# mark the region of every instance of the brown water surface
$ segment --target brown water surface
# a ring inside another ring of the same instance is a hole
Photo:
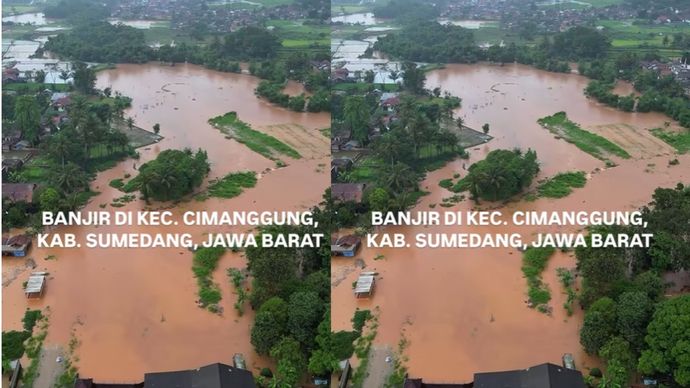
[[[40,269],[51,273],[43,299],[26,302],[21,285],[29,275],[29,271],[22,272],[3,289],[3,329],[18,329],[25,308],[52,308],[47,345],[60,344],[66,347],[73,332],[80,343],[77,349],[79,374],[103,381],[140,381],[145,372],[194,368],[213,362],[231,363],[233,353],[243,353],[251,370],[268,362],[254,353],[248,339],[253,315],[247,304],[241,318],[233,308],[236,297],[225,271],[228,267],[245,267],[245,260],[241,255],[228,252],[221,260],[213,277],[222,290],[222,317],[195,306],[197,286],[191,270],[192,256],[186,249],[33,249],[30,253]],[[251,76],[216,72],[190,65],[169,66],[148,64],[144,65],[121,65],[116,69],[98,73],[98,88],[110,87],[133,98],[132,108],[126,112],[140,127],[149,128],[159,122],[164,139],[159,143],[139,150],[140,160],[128,160],[98,175],[91,187],[101,192],[84,210],[95,210],[124,194],[108,186],[111,179],[123,177],[125,173],[136,175],[134,167],[154,158],[162,149],[205,148],[209,156],[212,177],[247,169],[261,173],[257,186],[230,200],[209,199],[203,202],[191,201],[171,207],[177,218],[183,211],[262,210],[304,210],[318,203],[329,182],[327,170],[322,168],[328,161],[329,148],[317,129],[330,126],[328,114],[297,113],[273,106],[256,98],[252,93],[260,80]],[[299,160],[285,159],[289,167],[274,169],[275,163],[230,140],[207,123],[208,118],[235,110],[240,118],[259,130],[268,127],[274,136],[290,141],[297,132],[304,143],[293,142],[293,146],[306,157]],[[98,227],[99,232],[134,233],[153,233],[190,232],[201,242],[204,232],[230,230],[218,227],[185,227],[181,225],[168,227],[136,226],[126,227],[108,226]],[[12,269],[23,265],[23,260],[4,260],[3,281],[11,279]],[[78,237],[95,230],[91,227],[60,227],[60,233],[75,233]],[[120,209],[133,211],[145,208],[145,202],[137,200]],[[314,144],[323,144],[322,149],[316,150]],[[248,228],[236,227],[232,231],[242,231]],[[52,254],[54,260],[44,260]],[[289,128],[288,134],[280,128]]]
[[[490,248],[475,249],[363,248],[357,256],[366,262],[366,270],[378,272],[376,291],[372,299],[354,299],[352,285],[358,273],[351,258],[334,258],[332,262],[333,330],[350,329],[354,308],[371,309],[381,307],[376,343],[396,346],[403,332],[409,343],[405,352],[410,376],[436,382],[470,382],[474,372],[523,368],[545,362],[561,363],[563,353],[572,353],[580,370],[598,363],[582,351],[578,338],[583,314],[576,304],[573,316],[568,317],[562,306],[566,299],[555,272],[558,267],[574,268],[575,259],[572,253],[556,253],[542,275],[551,290],[553,312],[550,317],[526,306],[526,282],[521,273],[521,253],[515,249]],[[495,139],[470,151],[470,161],[456,160],[443,168],[428,174],[421,186],[430,193],[414,209],[422,212],[454,194],[437,186],[440,180],[452,177],[454,173],[466,174],[463,167],[483,158],[490,150],[515,147],[536,149],[542,168],[539,179],[564,171],[581,170],[588,172],[588,184],[562,200],[540,199],[533,202],[519,201],[506,205],[483,203],[483,207],[498,207],[507,216],[518,210],[551,211],[574,210],[633,210],[647,203],[656,186],[670,187],[679,182],[690,182],[690,155],[676,156],[671,148],[655,141],[647,129],[662,126],[668,118],[659,114],[622,113],[589,100],[582,95],[588,80],[582,76],[550,73],[519,65],[453,65],[427,74],[428,88],[440,87],[464,99],[458,113],[470,127],[479,128],[487,122]],[[603,162],[558,139],[537,124],[537,119],[564,110],[571,119],[590,130],[611,138],[632,153],[630,160],[616,160],[618,167],[606,169]],[[416,233],[520,233],[528,242],[536,232],[560,232],[577,231],[572,227],[518,227],[508,225],[492,227],[388,227],[381,231],[403,233],[411,243]],[[447,210],[457,211],[473,209],[473,204],[467,200]],[[681,166],[669,166],[668,161],[677,156]],[[377,255],[384,255],[384,259],[373,261]]]

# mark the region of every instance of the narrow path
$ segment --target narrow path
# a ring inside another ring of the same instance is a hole
[[[388,378],[393,372],[393,351],[389,345],[385,345],[373,344],[369,356],[369,363],[367,371],[367,375],[362,385],[364,387],[384,387]]]
[[[48,346],[44,346],[40,354],[40,361],[38,371],[38,375],[34,383],[34,387],[39,388],[48,388],[53,387],[56,380],[62,373],[64,370],[64,351],[60,345],[52,345]],[[59,356],[61,361],[57,362]]]

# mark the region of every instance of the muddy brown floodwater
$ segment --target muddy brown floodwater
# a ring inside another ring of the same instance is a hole
[[[24,259],[3,259],[3,286],[8,281],[3,294],[3,330],[20,328],[24,309],[51,307],[49,334],[44,345],[67,345],[73,333],[80,342],[76,352],[80,374],[104,381],[141,381],[145,372],[194,368],[213,362],[231,363],[233,353],[243,353],[251,370],[268,362],[255,354],[248,339],[253,315],[247,304],[241,318],[232,307],[236,297],[225,272],[228,267],[243,267],[247,264],[242,256],[228,252],[220,261],[214,276],[222,291],[223,316],[217,316],[195,305],[197,286],[191,270],[192,254],[184,249],[34,249],[29,252],[39,269],[50,273],[44,298],[27,302],[21,287],[31,271],[18,271],[24,266]],[[144,65],[122,65],[98,74],[97,87],[109,87],[133,98],[132,108],[126,112],[140,127],[149,128],[160,122],[163,141],[139,150],[141,158],[136,161],[129,159],[98,175],[91,188],[101,192],[84,210],[95,210],[124,194],[108,186],[110,180],[123,177],[125,173],[136,175],[133,166],[152,159],[162,150],[188,147],[208,150],[212,177],[247,169],[260,173],[275,166],[273,162],[228,139],[206,122],[210,117],[233,111],[257,130],[270,130],[271,134],[291,144],[306,157],[299,160],[284,158],[289,166],[264,172],[255,187],[230,200],[209,199],[203,202],[190,201],[171,208],[177,216],[188,210],[303,210],[317,204],[329,182],[327,165],[329,158],[329,141],[317,130],[330,126],[330,115],[291,112],[257,99],[252,92],[260,80],[251,76],[216,72],[190,65],[168,66],[148,64]],[[228,229],[213,227],[108,227],[99,227],[99,232],[148,233],[191,232],[199,241],[203,233]],[[82,236],[94,229],[87,227],[63,227],[58,231]],[[142,210],[145,204],[137,199],[119,210]]]
[[[568,317],[562,306],[566,299],[555,272],[558,267],[574,268],[576,261],[572,253],[556,253],[542,275],[551,290],[553,314],[548,316],[526,306],[526,282],[521,273],[521,253],[516,250],[495,248],[473,249],[378,249],[364,247],[357,256],[366,262],[366,270],[379,272],[375,294],[370,300],[353,298],[352,287],[359,271],[353,269],[353,259],[334,258],[332,262],[332,319],[334,330],[352,329],[350,320],[355,308],[370,309],[380,305],[379,327],[375,343],[395,346],[403,333],[410,343],[405,351],[409,375],[434,382],[468,382],[475,372],[523,368],[543,362],[561,363],[563,353],[572,353],[580,370],[594,366],[598,363],[582,351],[579,341],[582,313],[576,304],[574,316]],[[487,122],[495,139],[470,151],[470,161],[456,160],[443,168],[428,174],[421,187],[430,192],[414,209],[425,210],[454,194],[438,186],[439,181],[459,173],[464,176],[463,164],[468,166],[494,149],[531,148],[536,150],[542,168],[539,179],[565,171],[582,170],[590,174],[585,187],[562,199],[539,199],[533,202],[520,201],[506,205],[483,204],[500,208],[507,216],[518,210],[550,211],[573,210],[633,210],[649,202],[654,189],[661,186],[670,187],[679,182],[690,183],[690,155],[675,155],[673,149],[652,136],[647,129],[661,126],[670,119],[660,114],[622,113],[587,99],[582,95],[588,79],[575,75],[550,73],[519,65],[453,65],[427,74],[427,87],[438,86],[462,98],[462,108],[457,112],[471,128],[479,128]],[[618,143],[634,157],[628,160],[615,160],[620,165],[606,170],[603,163],[551,134],[537,124],[537,119],[564,110],[572,120]],[[465,232],[490,233],[519,233],[529,242],[537,232],[573,232],[571,227],[508,227],[389,227],[381,231],[404,233],[410,243],[417,233]],[[454,211],[470,210],[474,205],[466,199],[448,210]],[[681,166],[668,166],[668,160],[678,157]],[[372,260],[382,254],[384,259]]]

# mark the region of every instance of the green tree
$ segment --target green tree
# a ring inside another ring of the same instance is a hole
[[[14,116],[16,125],[21,132],[24,138],[34,145],[38,139],[40,124],[40,108],[36,100],[33,96],[25,95],[26,96],[21,96],[16,99]]]
[[[280,324],[270,312],[260,312],[255,316],[254,325],[251,330],[250,341],[257,353],[262,354],[269,354],[270,350],[280,341],[286,329]]]
[[[288,314],[288,330],[293,337],[307,348],[311,348],[314,341],[315,333],[317,327],[321,320],[324,309],[324,305],[322,301],[315,292],[296,292],[290,296]]]
[[[403,84],[405,88],[415,94],[422,94],[424,91],[424,86],[426,81],[426,77],[424,71],[418,67],[414,62],[407,61],[402,64],[403,80]]]
[[[384,189],[379,187],[374,189],[369,195],[369,201],[370,209],[376,211],[387,211],[389,207],[390,199],[388,192]]]
[[[73,76],[75,89],[80,92],[86,94],[92,94],[95,89],[96,76],[95,71],[91,68],[85,63],[81,62],[75,62],[73,65]]]
[[[638,368],[642,373],[651,374],[660,373],[672,375],[676,383],[682,386],[690,385],[690,329],[690,295],[682,295],[665,301],[659,304],[647,329],[647,336],[645,337],[646,347],[643,351],[639,360]]]
[[[299,381],[300,374],[306,370],[306,362],[299,342],[290,337],[285,337],[273,347],[270,352],[271,357],[277,361],[277,372],[275,378],[282,385],[291,387],[295,387]]]
[[[153,127],[154,132],[155,134],[159,134],[160,130],[160,125],[159,123],[155,123]]]
[[[351,132],[351,137],[357,140],[362,144],[366,144],[368,140],[369,127],[371,118],[371,112],[365,101],[364,97],[360,96],[348,96],[345,100],[343,114],[345,127]]]
[[[381,171],[380,182],[394,193],[399,194],[408,190],[416,187],[418,180],[416,173],[408,166],[403,163],[399,162],[391,166],[385,168]]]
[[[619,333],[627,342],[631,344],[632,348],[639,352],[643,345],[646,328],[651,318],[653,311],[653,304],[645,292],[636,291],[634,292],[626,292],[621,294],[615,307],[617,319],[617,328]]]
[[[166,150],[157,155],[156,159],[143,164],[139,169],[139,174],[128,183],[128,190],[139,189],[146,200],[152,199],[162,201],[178,200],[191,193],[196,187],[200,186],[209,171],[208,157],[205,151],[199,150],[195,153],[187,149],[183,151],[177,150]]]
[[[47,187],[40,195],[39,198],[40,207],[42,211],[46,212],[50,212],[54,213],[60,210],[61,199],[60,195],[56,190],[51,187]]]
[[[51,174],[50,179],[51,184],[56,188],[60,190],[65,194],[67,194],[88,189],[88,178],[85,172],[74,163],[67,163],[66,165],[57,167]]]
[[[587,353],[592,354],[597,354],[601,348],[614,336],[616,320],[615,313],[615,304],[611,298],[601,298],[594,303],[586,313],[582,327],[580,331],[580,342]]]

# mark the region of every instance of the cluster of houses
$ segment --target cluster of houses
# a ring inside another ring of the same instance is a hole
[[[221,0],[213,2],[202,2],[179,0],[125,0],[117,3],[115,8],[111,13],[112,17],[124,20],[170,20],[172,29],[195,29],[199,20],[204,20],[204,27],[213,32],[230,32],[246,26],[260,25],[266,20],[272,19],[283,20],[294,20],[308,18],[307,11],[295,4],[280,5],[273,7],[263,7],[256,3],[248,1],[230,0]]]
[[[616,4],[605,7],[583,7],[581,2],[565,0],[542,0],[534,2],[527,2],[520,0],[460,0],[448,3],[441,11],[441,17],[447,19],[464,20],[469,19],[473,20],[504,21],[504,27],[511,29],[518,28],[527,21],[532,22],[537,28],[536,33],[563,31],[573,26],[586,24],[599,20],[624,20],[637,19],[642,15],[648,15],[650,22],[657,24],[680,23],[690,23],[690,6],[677,3],[677,8],[667,7],[655,2],[639,3],[636,7],[628,3]]]
[[[679,59],[669,62],[663,62],[656,60],[640,62],[640,67],[643,69],[655,72],[661,77],[668,76],[673,76],[676,81],[684,88],[686,95],[690,97],[690,65],[687,59]]]
[[[72,82],[71,63],[54,59],[36,58],[7,58],[3,61],[2,84],[17,83],[22,83],[36,81],[40,74],[43,83],[53,85],[63,85]]]

